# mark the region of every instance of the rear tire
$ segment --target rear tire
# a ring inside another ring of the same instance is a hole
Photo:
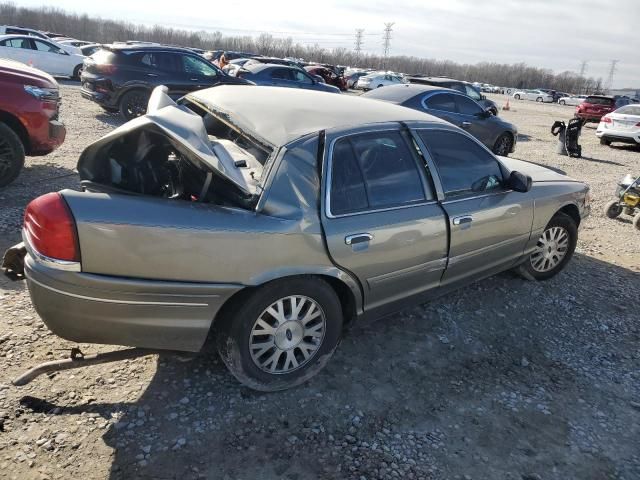
[[[618,217],[622,212],[623,208],[620,204],[619,200],[612,200],[606,204],[604,210],[605,215],[610,219],[614,219]]]
[[[611,140],[606,139],[605,137],[601,137],[600,139],[600,143],[601,145],[610,146],[611,144]]]
[[[538,97],[536,100],[536,102],[543,102],[543,98],[542,97]]]
[[[379,88],[384,87],[382,86],[384,85],[380,84],[376,87]]]
[[[339,297],[326,281],[316,278],[297,278],[275,281],[263,286],[241,298],[216,325],[216,343],[221,358],[232,374],[247,387],[260,391],[278,391],[300,385],[318,373],[326,364],[335,351],[342,333],[343,318]],[[292,301],[298,302],[296,307]]]
[[[564,269],[574,253],[577,242],[577,226],[573,218],[559,211],[552,218],[544,230],[534,251],[525,262],[518,267],[519,273],[527,279],[541,281],[550,279]]]
[[[521,96],[520,98],[520,95],[517,94],[513,97],[517,100],[520,100]]]
[[[6,186],[17,178],[24,164],[25,154],[24,147],[19,137],[10,127],[3,123],[0,123],[0,187]]]
[[[119,107],[120,113],[124,119],[128,121],[143,115],[146,113],[147,106],[150,94],[144,90],[137,89],[135,90],[131,90],[125,93],[120,100]]]

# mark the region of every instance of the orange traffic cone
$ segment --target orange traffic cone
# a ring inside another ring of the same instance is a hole
[[[510,109],[509,97],[508,99],[507,97],[507,101],[505,105],[503,106],[502,110],[509,111]]]

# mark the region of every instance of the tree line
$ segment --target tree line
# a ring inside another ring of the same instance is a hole
[[[318,45],[303,45],[294,42],[292,38],[281,38],[268,34],[236,36],[224,35],[220,32],[192,31],[156,25],[151,27],[124,21],[98,18],[83,14],[69,13],[61,9],[52,7],[29,8],[16,6],[13,2],[2,2],[0,6],[0,22],[9,25],[16,25],[63,34],[74,38],[102,43],[131,40],[146,41],[211,50],[228,50],[250,52],[270,56],[299,58],[308,61],[365,68],[382,69],[411,74],[422,74],[432,76],[444,76],[463,80],[516,88],[548,88],[564,92],[581,93],[593,93],[603,91],[602,79],[587,78],[571,71],[556,73],[549,69],[533,67],[524,63],[506,64],[491,62],[482,62],[474,64],[462,64],[451,61],[407,56],[382,56],[369,53],[360,53],[344,48],[324,48]]]

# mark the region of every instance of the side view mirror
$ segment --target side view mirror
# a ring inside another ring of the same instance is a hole
[[[532,186],[532,178],[529,176],[524,174],[517,171],[512,171],[507,181],[507,187],[517,192],[522,192],[522,193],[530,191]]]
[[[493,115],[489,109],[486,109],[479,112],[475,115],[480,118],[488,118],[492,116]]]

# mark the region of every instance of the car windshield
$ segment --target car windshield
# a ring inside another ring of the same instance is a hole
[[[640,105],[628,105],[618,109],[615,113],[630,115],[640,116]]]
[[[609,106],[613,104],[614,100],[609,98],[597,97],[586,97],[588,98],[584,101],[587,103],[597,105],[604,105]]]

